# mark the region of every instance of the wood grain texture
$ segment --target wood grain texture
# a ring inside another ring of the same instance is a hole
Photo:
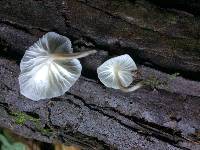
[[[200,63],[200,19],[185,12],[161,8],[149,2],[141,0],[131,1],[109,0],[111,1],[101,0],[86,1],[82,0],[25,0],[14,0],[10,1],[6,0],[0,1],[0,113],[0,127],[12,129],[13,131],[26,137],[52,143],[58,141],[71,145],[72,144],[78,145],[83,149],[117,149],[124,150],[139,149],[150,150],[154,149],[173,150],[186,149],[196,150],[200,149],[199,141],[200,123],[200,85],[199,81]],[[49,100],[35,102],[31,101],[20,95],[18,82],[19,68],[19,63],[26,49],[34,43],[40,36],[49,31],[54,31],[68,37],[72,40],[75,51],[81,51],[89,49],[97,49],[99,53],[80,60],[83,65],[83,75],[70,90],[63,96]],[[149,79],[152,84],[132,93],[123,93],[117,90],[105,88],[97,79],[96,68],[106,60],[111,57],[126,53],[130,54],[135,59],[140,71],[141,75],[140,79]],[[13,112],[21,112],[39,121],[39,125],[34,122],[33,119],[27,119],[22,125],[16,124],[16,116]],[[180,76],[172,79],[171,72],[179,72]]]

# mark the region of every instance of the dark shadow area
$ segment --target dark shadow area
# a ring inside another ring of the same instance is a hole
[[[174,8],[180,10],[186,11],[190,13],[196,15],[194,16],[199,16],[200,14],[200,1],[198,0],[148,0],[164,8]]]

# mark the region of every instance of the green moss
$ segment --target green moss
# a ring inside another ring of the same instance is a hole
[[[171,75],[167,78],[166,79],[162,79],[162,80],[157,77],[153,75],[149,76],[147,79],[143,80],[143,84],[146,86],[149,86],[153,89],[159,89],[161,87],[165,87],[166,89],[169,88],[168,85],[169,81],[177,79],[175,78],[181,74],[179,73],[175,73]]]
[[[20,112],[15,112],[11,114],[14,116],[15,123],[19,125],[24,125],[26,121],[31,120],[32,120],[34,119],[30,116],[24,113]]]
[[[40,119],[38,119],[26,114],[27,113],[19,112],[15,112],[11,114],[14,116],[15,123],[19,125],[24,125],[26,121],[30,121],[35,122],[35,123],[40,121]]]
[[[43,134],[48,135],[50,135],[52,133],[52,129],[48,127],[43,127],[41,124],[40,120],[36,122],[35,121],[35,126],[37,130]]]
[[[171,75],[170,75],[169,79],[171,80],[175,80],[177,77],[178,75],[179,77],[180,73],[175,73]]]
[[[52,133],[52,129],[50,129],[40,128],[39,130],[42,134],[47,135],[51,135]]]
[[[165,81],[163,81],[159,79],[155,76],[151,75],[153,76],[149,76],[145,81],[144,79],[143,83],[145,86],[149,86],[153,89],[159,88],[160,86],[167,85],[167,82]]]
[[[25,113],[21,112],[13,112],[11,113],[14,119],[16,124],[23,126],[27,121],[30,121],[34,123],[36,129],[43,134],[49,134],[53,131],[52,130],[51,128],[45,128],[43,127],[40,119],[36,118],[33,117]]]

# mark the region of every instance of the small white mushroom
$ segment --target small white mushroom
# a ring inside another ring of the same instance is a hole
[[[117,89],[119,89],[125,92],[129,92],[134,91],[142,87],[142,83],[140,83],[140,82],[135,85],[131,87],[128,86],[133,82],[133,71],[137,71],[137,67],[135,63],[131,57],[127,54],[113,58],[112,58],[103,63],[100,67],[97,68],[98,77],[103,84],[107,87]]]
[[[95,50],[83,52],[73,53],[72,45],[70,40],[66,37],[53,32],[49,32],[41,38],[32,46],[26,50],[25,54],[22,59],[20,64],[20,68],[21,72],[19,78],[20,92],[29,99],[37,101],[41,99],[45,99],[60,96],[70,89],[70,88],[76,81],[80,77],[82,68],[81,64],[77,58],[80,58],[96,52]]]

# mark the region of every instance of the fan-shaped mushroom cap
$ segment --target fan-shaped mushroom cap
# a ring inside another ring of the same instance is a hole
[[[20,68],[21,72],[19,78],[20,92],[22,94],[30,99],[37,101],[37,100],[55,97],[62,95],[74,84],[81,74],[82,67],[78,59],[68,60],[57,60],[52,57],[52,53],[61,53],[63,52],[68,53],[72,53],[73,50],[71,46],[71,42],[68,38],[53,32],[49,32],[41,38],[32,46],[26,51],[22,59],[20,64]]]
[[[110,59],[105,62],[99,67],[97,69],[98,76],[100,80],[105,86],[116,89],[120,89],[119,81],[123,87],[127,87],[133,82],[133,78],[132,71],[137,70],[137,67],[135,63],[131,57],[127,54],[126,54],[124,55],[123,55],[113,58]]]

